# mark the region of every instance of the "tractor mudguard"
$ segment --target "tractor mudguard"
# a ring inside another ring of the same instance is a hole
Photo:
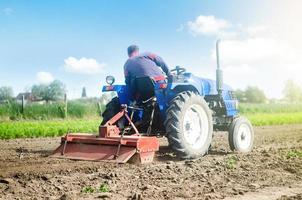
[[[108,86],[103,86],[102,91],[103,92],[116,92],[120,102],[120,104],[127,104],[128,106],[130,99],[130,93],[129,88],[125,85],[106,85]]]

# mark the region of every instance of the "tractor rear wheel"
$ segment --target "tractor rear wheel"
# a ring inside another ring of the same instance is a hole
[[[120,103],[118,97],[114,97],[106,106],[105,110],[102,114],[103,120],[101,124],[102,125],[106,125],[104,124],[108,121],[115,115],[120,111]]]
[[[176,153],[176,154],[182,158],[197,158],[202,156],[206,154],[210,145],[212,140],[213,130],[212,113],[204,99],[196,93],[190,91],[186,91],[181,93],[174,98],[170,103],[170,105],[166,112],[166,116],[165,125],[169,145]]]
[[[239,117],[234,119],[229,129],[229,135],[228,137],[231,150],[241,152],[249,152],[253,149],[254,133],[253,128],[249,120],[243,117]]]

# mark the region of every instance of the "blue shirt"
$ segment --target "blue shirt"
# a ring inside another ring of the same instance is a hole
[[[129,58],[126,62],[124,66],[124,70],[125,80],[126,84],[130,84],[131,80],[136,78],[139,77],[146,77],[146,76],[157,79],[157,78],[167,76],[169,75],[169,71],[168,67],[161,57],[158,56],[152,53],[146,53],[140,54],[140,55]]]

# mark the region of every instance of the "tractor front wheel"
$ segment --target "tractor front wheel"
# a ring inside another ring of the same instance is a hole
[[[206,154],[210,145],[212,140],[213,130],[212,114],[207,104],[203,98],[199,95],[193,92],[187,91],[189,92],[183,92],[176,96],[170,103],[170,105],[166,112],[166,116],[165,125],[169,145],[176,153],[176,154],[182,158],[197,158],[202,156]]]
[[[229,135],[228,137],[231,150],[241,152],[249,152],[253,149],[254,133],[253,128],[249,120],[243,117],[239,117],[234,119],[229,129]]]

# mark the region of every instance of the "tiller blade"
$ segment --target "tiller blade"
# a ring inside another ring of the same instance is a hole
[[[69,134],[61,138],[61,144],[54,152],[53,157],[73,159],[76,160],[101,161],[114,161],[120,163],[124,163],[134,156],[138,156],[141,163],[148,163],[152,162],[154,157],[155,151],[158,151],[159,145],[157,137],[131,136],[124,136],[120,142],[120,137],[101,138],[95,135],[82,134],[80,135]],[[121,145],[118,151],[118,148],[121,141]]]
[[[74,160],[103,161],[116,162],[121,163],[125,163],[131,159],[132,160],[138,161],[141,163],[148,163],[152,162],[155,154],[155,152],[159,150],[159,143],[156,137],[141,136],[127,114],[126,108],[123,108],[121,112],[116,115],[103,126],[99,126],[99,135],[83,134],[68,134],[61,138],[61,144],[53,153],[52,157],[73,159]],[[124,116],[127,118],[130,124],[134,129],[136,133],[132,135],[126,135],[120,134],[119,128],[113,124],[119,119]]]

